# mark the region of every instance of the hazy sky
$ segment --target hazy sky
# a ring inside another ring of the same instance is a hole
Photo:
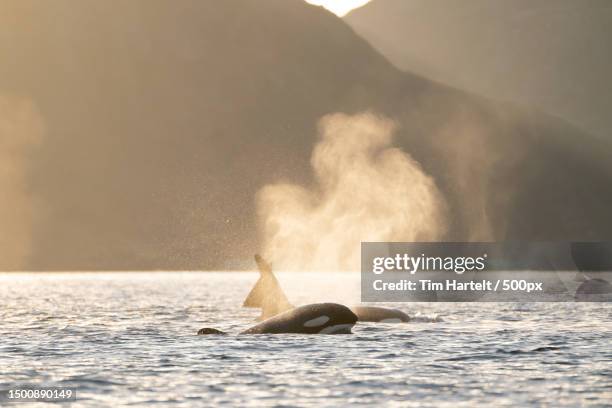
[[[353,9],[361,6],[369,2],[371,0],[305,0],[312,4],[321,5],[333,12],[339,16],[343,16]]]

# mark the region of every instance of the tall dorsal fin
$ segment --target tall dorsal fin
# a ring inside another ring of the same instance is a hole
[[[243,307],[262,308],[262,318],[267,318],[292,308],[294,308],[289,302],[278,281],[274,275],[270,264],[259,255],[255,254],[255,259],[260,273],[260,277],[243,302]]]

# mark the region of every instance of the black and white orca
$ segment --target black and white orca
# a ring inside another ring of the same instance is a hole
[[[339,304],[331,303],[321,303],[302,306],[286,311],[264,321],[248,329],[241,332],[240,334],[277,334],[288,333],[311,334],[350,334],[352,328],[357,321],[357,316],[347,307]],[[203,328],[198,331],[198,335],[221,334],[227,334],[223,332],[212,328]]]
[[[267,319],[281,313],[294,309],[294,307],[288,300],[273,272],[270,264],[259,255],[255,255],[255,260],[260,273],[260,277],[244,301],[243,307],[261,308],[262,312],[259,320]],[[400,310],[381,307],[363,306],[355,306],[350,309],[357,316],[359,321],[368,322],[396,323],[401,322],[408,322],[410,319],[408,315]]]
[[[352,328],[358,320],[357,316],[346,306],[334,303],[319,303],[300,306],[277,315],[258,324],[242,332],[241,334],[284,333],[327,334],[350,334]]]

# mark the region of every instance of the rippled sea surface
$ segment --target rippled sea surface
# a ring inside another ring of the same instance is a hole
[[[70,406],[242,406],[430,406],[434,407],[509,406],[610,406],[612,402],[612,304],[540,304],[492,303],[448,304],[407,303],[395,305],[416,318],[409,324],[357,324],[352,335],[291,335],[195,336],[200,327],[211,326],[235,333],[251,325],[259,311],[241,308],[241,303],[258,276],[254,273],[158,273],[0,274],[0,390],[21,384],[77,387],[77,401]],[[359,297],[359,274],[281,274],[278,278],[295,304],[327,300],[356,304]],[[13,406],[45,406],[45,403],[18,403]]]

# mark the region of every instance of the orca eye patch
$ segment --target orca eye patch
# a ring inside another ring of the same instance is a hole
[[[316,318],[304,322],[303,326],[306,327],[317,327],[321,326],[325,324],[330,320],[329,316],[323,315]]]

